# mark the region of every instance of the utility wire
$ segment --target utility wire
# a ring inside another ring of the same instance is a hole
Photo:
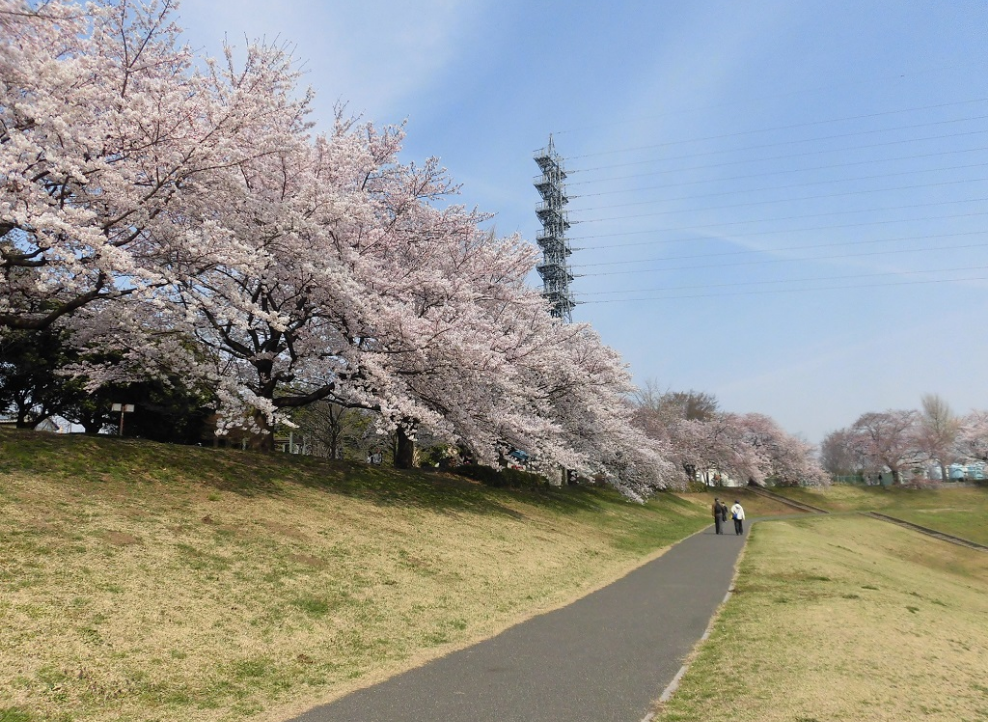
[[[760,231],[756,233],[748,233],[739,238],[751,238],[774,235],[780,233],[804,233],[808,231],[829,231],[885,225],[893,223],[915,223],[927,221],[939,221],[988,215],[988,211],[976,213],[954,213],[944,216],[928,216],[924,218],[897,218],[881,221],[866,221],[859,223],[845,223],[833,226],[812,226],[805,228],[783,228],[772,231]],[[603,233],[596,235],[568,239],[572,241],[588,240],[596,238],[622,238],[626,236],[696,230],[700,228],[709,228],[718,226],[714,224],[710,226],[688,226],[684,228],[662,228],[643,231],[624,231],[620,233]],[[586,251],[600,249],[622,248],[628,246],[653,246],[657,241],[639,241],[634,243],[609,243],[603,246],[588,246],[574,247],[573,251]],[[661,242],[663,243],[677,243],[695,240],[694,237]],[[961,202],[966,204],[970,201],[945,201],[946,204]],[[942,203],[934,203],[933,205],[945,205]],[[787,220],[787,219],[771,219],[767,220]]]
[[[775,284],[798,283],[839,280],[933,273],[953,273],[967,271],[975,271],[988,270],[988,266],[965,267],[944,269],[930,269],[906,271],[896,271],[821,277],[810,277],[789,279],[754,281],[731,283],[703,284],[703,288],[724,288]],[[669,287],[611,291],[581,292],[580,296],[611,295],[630,293],[657,293],[671,291],[691,290],[695,289],[697,284]]]
[[[933,202],[928,203],[854,210],[845,210],[811,214],[748,220],[679,227],[583,236],[568,239],[574,241],[598,238],[609,238],[633,235],[666,233],[670,232],[693,231],[755,223],[761,223],[831,216],[851,213],[880,212],[988,201],[987,197]],[[919,218],[896,219],[864,222],[824,227],[815,227],[799,229],[783,229],[750,234],[748,235],[761,235],[779,233],[790,233],[806,231],[850,228],[893,223],[939,220],[988,215],[988,211],[971,213]],[[614,248],[621,244],[609,244],[597,248]],[[592,247],[584,247],[576,250]]]
[[[657,199],[583,208],[569,212],[577,213],[645,205],[652,205],[674,201],[699,199],[797,188],[872,180],[914,175],[922,173],[930,173],[977,168],[985,168],[987,164],[983,162],[970,164],[926,169],[903,171],[851,178],[820,180],[801,183],[791,183],[784,185],[742,189],[734,189],[712,193],[666,199]],[[755,202],[756,204],[819,199],[859,193],[881,192],[885,190],[902,190],[902,188],[855,191],[837,194],[771,200]],[[903,188],[909,189],[928,186],[924,184],[917,186],[907,186]],[[960,183],[969,181],[959,180],[957,181],[946,181],[942,183]],[[970,183],[975,181],[986,179],[970,179]],[[725,208],[739,207],[736,204]],[[582,222],[575,219],[574,223]]]
[[[743,131],[671,142],[638,146],[567,157],[566,160],[578,159],[660,148],[680,144],[745,136],[749,135],[825,125],[841,122],[874,118],[920,111],[929,110],[988,102],[988,97],[917,107],[823,120],[813,121],[795,124]]]
[[[573,274],[578,277],[593,277],[642,273],[654,273],[658,271],[689,270],[717,268],[734,268],[740,266],[756,265],[776,263],[787,263],[813,261],[844,260],[844,259],[936,251],[957,250],[988,247],[988,242],[982,243],[951,246],[939,246],[911,249],[898,249],[882,251],[875,251],[853,254],[839,254],[835,255],[793,258],[777,258],[743,261],[735,263],[698,265],[656,268],[638,268],[627,271],[608,271],[595,273]]]
[[[988,119],[988,115],[978,116],[897,127],[864,130],[818,137],[783,141],[749,147],[745,150],[776,147],[826,140],[830,140],[871,134],[940,126],[976,120]],[[566,170],[569,175],[607,169],[626,167],[656,162],[656,158],[617,164],[613,164],[573,170]],[[693,141],[679,141],[667,143],[662,146],[674,146]],[[733,149],[711,151],[717,153],[732,152]],[[698,140],[708,140],[708,138],[699,138]]]
[[[950,134],[945,134],[854,146],[837,149],[829,149],[780,155],[757,159],[744,159],[684,168],[669,169],[644,173],[577,181],[567,181],[567,187],[594,184],[676,173],[738,165],[773,161],[843,152],[866,150],[910,143],[986,134],[987,129]],[[687,160],[704,156],[719,155],[729,151],[719,150],[668,157],[660,160]],[[735,149],[742,151],[757,149],[764,146]],[[655,159],[646,162],[659,162]],[[945,154],[954,151],[944,151]]]
[[[803,168],[793,168],[736,176],[725,176],[695,180],[688,180],[658,185],[637,187],[568,196],[569,200],[619,194],[626,195],[642,191],[681,187],[685,185],[696,185],[705,183],[741,180],[771,176],[843,168],[862,165],[872,165],[882,162],[886,163],[935,157],[940,158],[947,155],[988,151],[988,146],[934,152],[909,156],[900,156],[878,160],[872,159]],[[702,166],[691,168],[661,171],[651,175],[677,173],[683,173],[693,170],[704,169],[716,166]],[[836,182],[846,182],[843,180],[817,181],[817,183]],[[929,172],[921,169],[912,172]],[[731,165],[737,162],[732,163],[719,165]],[[795,187],[789,184],[784,187]],[[984,167],[983,163],[978,167]]]
[[[739,148],[689,153],[665,158],[659,157],[572,170],[568,174],[592,174],[597,171],[651,165],[650,172],[629,174],[616,177],[579,180],[567,184],[573,186],[608,183],[620,180],[685,173],[728,166],[833,154],[967,136],[979,136],[979,140],[988,132],[986,128],[953,133],[939,133],[921,137],[862,144],[841,149],[800,150],[794,153],[777,153],[773,157],[697,164],[696,160],[702,157],[786,147],[798,149],[798,145],[880,133],[886,134],[924,128],[938,128],[988,119],[988,115],[972,116],[868,130],[864,129],[800,139],[781,140]],[[774,263],[819,262],[877,256],[898,256],[902,254],[984,249],[988,243],[912,248],[896,248],[863,252],[792,258],[765,257],[770,253],[801,252],[818,249],[880,244],[892,242],[977,236],[988,237],[982,230],[945,234],[904,236],[898,238],[828,243],[760,250],[756,249],[700,254],[671,256],[649,259],[576,265],[573,269],[628,265],[639,266],[633,270],[602,271],[575,275],[583,277],[618,275],[643,272],[680,271],[709,268],[727,268]],[[576,160],[667,148],[695,143],[753,136],[762,133],[783,133],[800,129],[894,116],[988,102],[988,98],[975,99],[893,110],[715,135],[572,156],[566,160]],[[909,170],[834,180],[809,181],[748,189],[590,207],[574,211],[578,215],[596,211],[662,204],[733,195],[759,193],[832,184],[845,188],[848,184],[887,178],[916,176],[917,181],[925,173],[940,173],[986,167],[983,163]],[[737,203],[720,207],[683,209],[572,220],[573,224],[618,221],[691,212],[707,212],[752,206],[801,202],[869,193],[886,193],[938,188],[986,182],[988,178],[956,179],[935,182],[876,189]],[[780,176],[849,167],[987,151],[987,146],[967,149],[946,149],[940,152],[917,153],[896,158],[835,163],[808,168],[775,170],[723,178],[704,179],[614,191],[606,190],[574,196],[569,198],[596,197],[650,190],[743,180],[771,176]],[[573,241],[675,232],[701,232],[705,229],[728,228],[739,225],[838,216],[850,213],[868,213],[985,202],[988,198],[971,198],[903,205],[876,209],[844,210],[762,219],[733,221],[688,227],[587,235],[569,239]],[[969,266],[962,268],[936,269],[715,284],[708,287],[716,289],[761,287],[788,284],[815,284],[845,280],[859,280],[899,275],[960,273],[986,270],[985,266]],[[766,236],[777,233],[795,233],[818,230],[860,228],[898,223],[915,223],[987,216],[988,212],[970,212],[923,218],[886,219],[813,228],[788,229],[748,233],[744,237]],[[987,279],[979,277],[899,282],[895,283],[787,289],[749,290],[747,294],[893,286],[982,281]],[[580,304],[746,295],[742,293],[709,294],[701,291],[697,294],[648,298],[622,298],[580,301]],[[666,288],[592,292],[585,295],[617,295],[663,293],[690,290],[691,285]],[[590,246],[576,250],[642,245],[653,246],[697,241],[683,238],[674,240],[649,241]],[[730,257],[731,262],[662,268],[661,264],[676,261],[720,258],[726,260]],[[654,170],[657,164],[677,159],[693,162],[692,168]],[[640,268],[644,264],[659,264],[659,268]]]
[[[761,249],[751,249],[691,255],[687,256],[675,256],[619,261],[609,261],[569,265],[571,269],[620,265],[635,265],[672,260],[688,260],[768,253],[777,253],[795,251],[812,250],[845,246],[855,246],[871,244],[890,243],[912,240],[927,240],[935,238],[952,238],[970,236],[988,236],[988,231],[982,230],[965,232],[901,237],[884,239],[862,240],[856,239],[852,241]],[[695,243],[696,239],[688,239]]]
[[[943,279],[919,281],[906,281],[894,283],[876,284],[859,284],[823,287],[794,289],[775,289],[729,293],[713,294],[697,294],[673,296],[644,297],[623,299],[607,299],[584,301],[576,301],[578,305],[651,301],[656,300],[674,300],[704,298],[713,298],[786,293],[804,293],[818,291],[823,291],[857,289],[873,289],[900,286],[945,283],[952,283],[988,280],[988,277],[972,277],[968,278]]]
[[[778,203],[844,197],[850,195],[920,189],[921,188],[932,188],[988,181],[988,177],[981,178],[946,181],[894,187],[863,190],[847,191],[839,193],[797,197],[789,199],[773,199],[721,206],[698,208],[686,208],[654,212],[650,213],[571,220],[571,224],[580,224],[670,215],[678,213],[701,212],[713,211]],[[724,195],[723,193],[705,195],[679,197],[663,200],[669,202],[687,200]],[[844,213],[853,211],[839,211]]]

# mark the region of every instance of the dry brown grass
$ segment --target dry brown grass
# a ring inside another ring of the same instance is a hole
[[[725,606],[708,641],[701,646],[678,692],[659,712],[655,722],[737,720],[822,722],[833,720],[921,720],[951,722],[988,719],[988,554],[933,540],[888,524],[860,517],[819,518],[763,523],[754,528],[739,571],[735,593]]]
[[[709,489],[699,492],[681,494],[682,497],[701,509],[709,516],[714,498],[720,498],[729,508],[737,499],[745,510],[746,518],[751,519],[769,517],[794,515],[798,516],[806,513],[769,497],[762,496],[745,488],[728,488]]]
[[[984,523],[988,515],[988,487],[966,487],[953,484],[945,484],[921,488],[893,488],[841,485],[823,488],[780,489],[780,493],[832,511],[876,511],[924,526],[988,545],[988,524]]]
[[[60,457],[21,471],[7,457],[0,481],[0,720],[275,720],[494,633],[533,614],[562,604],[636,567],[652,551],[703,526],[706,520],[674,496],[643,507],[598,490],[551,495],[490,490],[468,481],[432,475],[354,480],[354,470],[336,486],[293,482],[291,467],[257,494],[232,478],[200,483],[221,463],[239,477],[253,473],[245,456],[200,449],[178,449],[201,474],[187,479],[164,459],[152,475],[142,468],[138,482],[102,468],[108,459],[66,462],[73,449],[64,447]],[[313,476],[322,468],[309,465],[295,470]]]

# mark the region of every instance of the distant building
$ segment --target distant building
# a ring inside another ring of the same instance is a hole
[[[953,463],[947,467],[947,481],[984,480],[986,477],[986,464],[982,461],[973,461],[969,463]],[[927,478],[937,481],[942,480],[942,473],[939,465],[929,465],[926,470]]]
[[[714,469],[709,469],[704,472],[697,472],[695,479],[709,487],[727,487],[738,488],[746,486],[744,482],[733,478],[725,472]]]
[[[35,431],[50,433],[69,433],[69,427],[60,425],[56,420],[50,419],[45,419],[34,428]],[[12,428],[16,428],[16,420],[0,418],[0,427]]]

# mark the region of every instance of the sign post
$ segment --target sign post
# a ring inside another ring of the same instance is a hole
[[[127,412],[132,412],[136,409],[133,404],[126,404],[114,403],[111,407],[111,411],[120,411],[120,416],[119,431],[118,436],[122,437],[124,430],[124,414]]]

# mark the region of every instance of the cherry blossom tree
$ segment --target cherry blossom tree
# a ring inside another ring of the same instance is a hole
[[[57,0],[34,7],[23,0],[0,0],[0,255],[0,330],[69,326],[80,349],[114,349],[113,367],[69,369],[87,375],[91,385],[125,381],[134,368],[165,377],[180,368],[194,385],[205,383],[219,399],[220,431],[239,424],[267,434],[294,409],[322,400],[375,411],[381,429],[410,444],[418,430],[471,449],[477,459],[493,464],[513,446],[527,450],[538,464],[605,474],[628,494],[640,498],[669,482],[662,446],[631,425],[630,377],[619,357],[586,325],[561,325],[526,279],[537,261],[536,249],[516,236],[501,238],[481,227],[488,216],[450,202],[457,188],[434,159],[418,165],[399,162],[402,128],[377,128],[337,115],[332,132],[312,138],[306,118],[310,94],[297,92],[293,59],[279,48],[251,44],[238,64],[230,48],[221,62],[197,62],[179,42],[170,0],[150,5],[119,0],[99,0],[84,6]]]
[[[855,437],[849,429],[840,429],[827,434],[821,443],[820,450],[820,464],[829,473],[836,476],[860,473],[866,465],[857,446],[854,442]]]
[[[712,396],[690,392],[686,394],[651,394],[647,388],[636,395],[635,424],[651,437],[662,441],[665,452],[683,471],[688,483],[702,475],[708,484],[710,474],[722,473],[744,482],[762,484],[771,478],[776,484],[791,485],[799,484],[816,485],[828,483],[828,479],[815,458],[813,446],[783,431],[770,417],[759,414],[737,414],[718,412]],[[707,402],[689,404],[690,399]],[[690,412],[698,408],[704,409],[703,413]]]
[[[193,254],[204,236],[211,235],[210,217],[217,201],[214,191],[245,161],[279,151],[301,123],[308,99],[294,100],[288,94],[296,78],[289,56],[275,48],[252,46],[238,67],[228,52],[226,65],[210,63],[204,73],[193,70],[191,53],[179,44],[172,0],[148,5],[120,0],[101,0],[83,5],[65,0],[53,0],[34,7],[23,0],[0,0],[0,175],[4,180],[0,194],[0,328],[39,329],[91,304],[160,287],[170,282],[168,261],[177,253]]]
[[[850,428],[853,438],[854,448],[868,463],[874,469],[886,467],[892,472],[894,484],[902,483],[902,469],[917,460],[914,432],[917,416],[915,410],[890,410],[885,412],[870,412],[861,415]]]
[[[615,352],[604,346],[589,326],[579,324],[564,325],[551,318],[549,324],[559,342],[542,344],[527,360],[527,372],[522,379],[524,387],[537,389],[541,394],[533,399],[523,399],[527,407],[535,402],[542,411],[539,416],[550,429],[536,440],[551,458],[558,458],[563,465],[587,473],[602,469],[614,472],[617,484],[632,495],[647,496],[652,490],[670,485],[674,478],[673,467],[665,459],[666,448],[660,443],[650,439],[632,424],[633,408],[624,400],[633,389],[628,371]]]
[[[711,469],[719,468],[720,458],[716,449],[716,430],[701,423],[714,419],[718,401],[712,395],[693,391],[686,392],[662,391],[654,381],[648,380],[644,387],[636,389],[633,395],[634,412],[633,423],[649,437],[660,441],[672,456],[671,458],[683,472],[686,484],[695,481],[699,473],[706,473]]]
[[[960,429],[958,437],[958,450],[963,457],[976,458],[982,461],[988,461],[988,411],[974,411],[960,419]]]
[[[308,145],[302,138],[294,152],[273,155],[242,165],[242,181],[221,221],[233,239],[222,239],[223,262],[204,268],[199,265],[200,253],[186,260],[174,298],[191,333],[215,357],[228,419],[249,410],[260,429],[271,429],[279,411],[322,399],[380,411],[383,421],[411,434],[416,424],[449,425],[451,383],[469,378],[470,365],[492,333],[476,302],[478,278],[488,285],[503,283],[506,270],[490,263],[499,259],[516,266],[521,246],[516,239],[502,241],[477,229],[482,216],[454,206],[439,211],[428,203],[452,193],[453,187],[433,161],[420,168],[396,163],[401,131],[354,125],[338,117],[335,132]]]
[[[815,457],[815,450],[812,445],[784,431],[770,418],[761,414],[745,414],[736,421],[740,424],[741,448],[750,450],[747,455],[748,478],[758,483],[770,477],[776,485],[786,486],[807,485],[826,485],[829,480]],[[737,470],[744,474],[744,465]]]

